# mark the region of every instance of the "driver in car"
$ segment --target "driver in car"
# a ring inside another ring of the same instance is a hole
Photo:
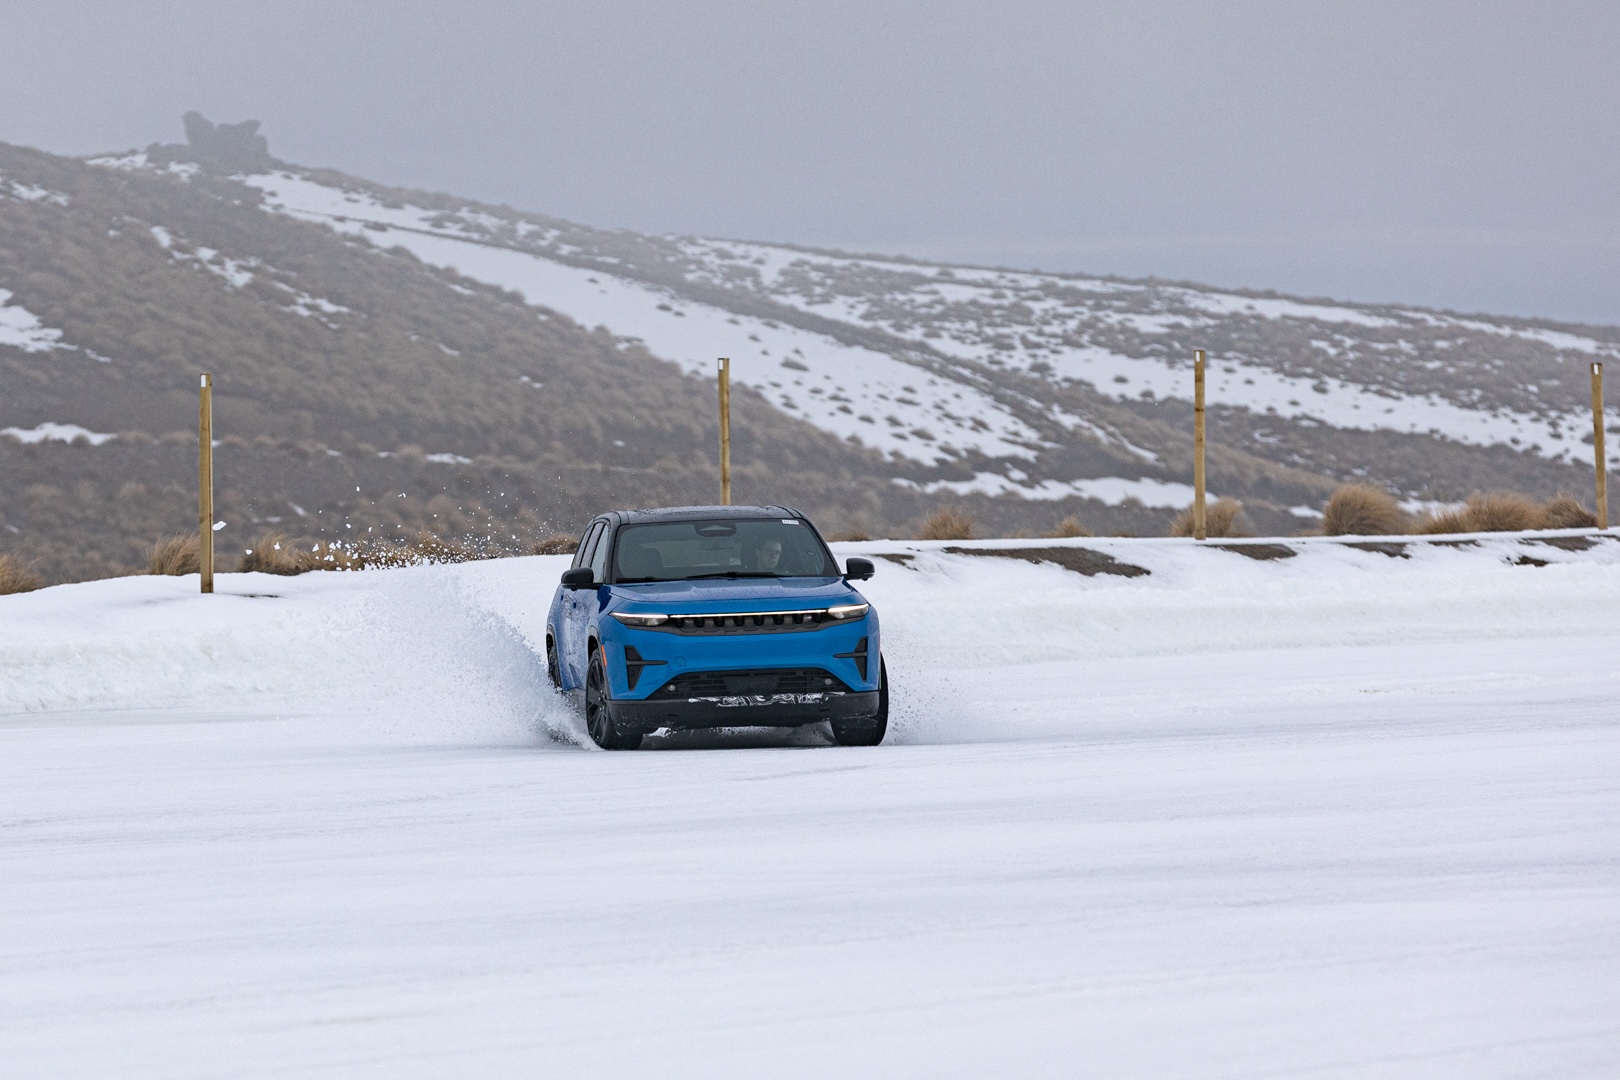
[[[782,543],[777,540],[766,540],[755,551],[755,559],[757,570],[765,572],[771,572],[776,570],[780,562],[782,553]]]

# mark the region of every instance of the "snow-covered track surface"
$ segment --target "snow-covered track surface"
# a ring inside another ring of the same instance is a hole
[[[896,698],[892,741],[875,749],[834,748],[815,731],[654,739],[642,754],[590,751],[571,710],[547,689],[533,648],[562,558],[287,578],[222,574],[217,596],[195,596],[196,580],[137,577],[0,598],[0,1054],[6,1076],[664,1076],[1599,1077],[1620,1059],[1620,670],[1620,542],[1594,534],[1343,542],[1323,539],[1198,546],[1189,541],[1092,539],[838,545],[881,561],[866,591],[882,610]]]

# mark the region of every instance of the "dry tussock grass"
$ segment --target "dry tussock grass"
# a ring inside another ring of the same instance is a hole
[[[922,540],[961,540],[972,539],[974,524],[972,517],[959,507],[943,506],[934,511],[923,523],[916,538]]]
[[[1534,530],[1547,527],[1544,523],[1547,517],[1545,508],[1525,496],[1512,492],[1490,492],[1471,496],[1463,508],[1439,513],[1426,513],[1419,518],[1415,531],[1420,534],[1434,534],[1480,532],[1513,532]]]
[[[1340,486],[1334,491],[1325,507],[1321,528],[1325,535],[1392,535],[1404,532],[1408,524],[1408,516],[1391,494],[1375,486],[1361,483],[1348,483]]]
[[[0,553],[0,595],[6,595],[34,591],[42,586],[42,580],[33,573],[31,567],[18,557],[8,553]]]
[[[830,534],[825,537],[829,542],[858,541],[868,541],[873,538],[862,528],[858,526],[852,526],[843,530]]]
[[[1467,500],[1466,511],[1477,531],[1502,532],[1532,530],[1541,527],[1544,516],[1542,507],[1527,497],[1513,492],[1491,492],[1471,497]]]
[[[200,537],[195,533],[175,535],[155,543],[149,551],[148,572],[154,575],[181,576],[200,572]]]
[[[1425,511],[1419,515],[1413,527],[1413,532],[1422,535],[1429,535],[1474,532],[1466,508],[1439,512]]]
[[[282,534],[273,533],[262,536],[245,552],[238,566],[239,572],[256,572],[287,576],[291,576],[318,570],[357,570],[365,567],[355,552],[342,545],[324,542],[315,544],[306,549],[292,543]]]
[[[239,566],[240,572],[258,572],[290,576],[315,571],[355,571],[367,569],[464,562],[482,557],[464,546],[424,532],[404,543],[374,541],[345,544],[341,542],[319,542],[306,548],[293,544],[280,534],[263,535],[244,555]]]
[[[299,566],[299,554],[285,535],[274,533],[260,536],[249,549],[245,551],[238,567],[239,572],[257,572],[281,575],[293,575],[303,572]]]
[[[1063,538],[1090,537],[1095,535],[1092,531],[1084,527],[1077,515],[1072,514],[1067,516],[1051,531],[1044,534],[1047,538]]]
[[[378,545],[376,550],[383,558],[399,559],[401,551],[406,554],[403,562],[380,563],[377,565],[406,565],[460,563],[477,559],[482,557],[462,544],[422,531],[404,545],[397,547]]]
[[[1584,508],[1573,496],[1561,493],[1547,502],[1543,508],[1543,528],[1554,529],[1592,528],[1597,525],[1596,516]]]
[[[1237,538],[1254,536],[1252,526],[1244,512],[1240,501],[1228,498],[1221,498],[1206,506],[1206,535],[1211,538]],[[1193,507],[1189,506],[1176,517],[1169,532],[1171,537],[1190,537],[1194,535],[1193,520]]]
[[[530,546],[530,553],[536,555],[553,555],[572,554],[576,552],[578,544],[577,538],[562,534],[553,534]]]

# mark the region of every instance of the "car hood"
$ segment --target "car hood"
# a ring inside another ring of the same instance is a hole
[[[801,607],[820,607],[851,599],[864,600],[843,578],[788,578],[778,579],[751,578],[665,582],[609,586],[615,601],[648,605],[658,608],[702,607],[706,611],[789,610]]]

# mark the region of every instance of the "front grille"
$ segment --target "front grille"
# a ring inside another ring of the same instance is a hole
[[[825,610],[815,611],[765,612],[689,615],[671,615],[666,622],[655,627],[637,628],[686,635],[731,635],[814,631],[834,621],[827,615]]]
[[[655,693],[654,697],[724,697],[835,693],[850,692],[847,684],[823,669],[772,669],[719,672],[689,672],[678,675]]]

